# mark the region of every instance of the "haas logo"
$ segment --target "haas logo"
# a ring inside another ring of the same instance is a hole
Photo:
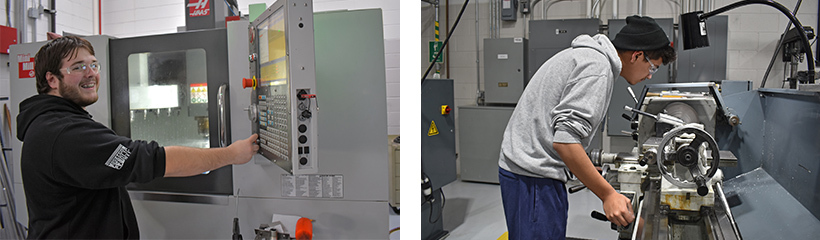
[[[210,14],[209,0],[190,0],[187,6],[189,9],[189,16],[192,17],[206,16]]]

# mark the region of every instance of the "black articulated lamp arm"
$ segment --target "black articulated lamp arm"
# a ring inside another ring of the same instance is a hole
[[[788,8],[772,0],[745,0],[743,1],[739,1],[707,13],[699,14],[699,20],[704,21],[708,18],[745,5],[754,4],[764,4],[775,8],[788,17],[795,27],[801,27],[803,26],[796,17],[792,14]],[[809,49],[806,52],[806,56],[808,64],[808,69],[809,79],[814,79],[815,71],[815,64],[813,54],[810,50],[811,46],[809,40],[804,31],[800,31],[800,37],[803,43],[805,49]]]

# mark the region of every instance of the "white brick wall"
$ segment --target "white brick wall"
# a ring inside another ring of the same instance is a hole
[[[62,1],[56,1],[55,9],[58,11],[56,15],[56,32],[61,34],[65,32],[82,35],[93,35],[99,32],[97,25],[96,27],[97,15],[94,6],[98,1],[86,0],[64,0]],[[39,25],[38,27],[38,32],[41,32]],[[40,39],[41,41],[46,39]]]
[[[102,2],[102,34],[123,38],[176,32],[178,26],[185,26],[185,2],[181,0],[168,1],[164,0],[108,0]],[[399,134],[400,124],[400,103],[399,71],[400,61],[400,38],[399,34],[400,24],[399,0],[384,1],[380,0],[314,0],[314,11],[347,10],[381,8],[383,13],[386,77],[388,125],[388,134]],[[56,20],[57,24],[56,33],[70,33],[84,35],[93,35],[99,33],[98,1],[92,0],[59,0],[54,8],[58,11]],[[28,35],[29,42],[46,40],[46,33],[50,19],[44,15],[37,22],[37,38],[33,40],[30,26]],[[9,97],[9,68],[3,63],[0,67],[0,97]],[[239,0],[238,4],[242,13],[248,13],[248,4],[257,3],[265,3],[269,6],[276,1],[244,0]],[[0,16],[5,17],[5,5],[0,4]],[[32,0],[27,0],[29,7],[35,6],[38,1]],[[0,59],[7,62],[6,57]],[[12,13],[15,8],[12,3]],[[14,14],[11,19],[14,24]],[[42,3],[47,4],[48,0]],[[5,102],[0,101],[0,105]],[[28,20],[30,25],[32,21]]]
[[[759,87],[780,35],[785,29],[788,19],[773,7],[757,4],[738,8],[723,14],[729,16],[729,39],[727,57],[727,78],[733,80],[753,80],[755,88]],[[490,37],[489,10],[490,0],[472,0],[466,9],[457,29],[449,43],[449,55],[444,58],[449,60],[450,68],[449,78],[455,79],[456,88],[454,93],[456,105],[474,104],[476,91],[475,4],[479,4],[479,50],[478,55],[483,62],[483,39]],[[434,9],[430,4],[421,3],[421,75],[428,66],[428,42],[433,40],[433,28]],[[585,18],[586,1],[565,1],[553,4],[547,13],[548,19]],[[646,15],[658,18],[673,18],[677,19],[680,11],[672,1],[647,0],[645,5]],[[811,26],[817,31],[817,1],[803,1],[797,17],[803,25]],[[464,1],[450,1],[449,12],[449,24],[445,24],[445,3],[441,0],[440,25],[442,42],[446,38],[445,25],[452,26]],[[517,23],[503,21],[500,37],[520,37],[524,35],[524,21],[519,11]],[[783,64],[778,57],[770,74],[766,87],[779,87],[783,74]],[[618,17],[622,19],[637,13],[637,1],[620,0]],[[603,7],[601,18],[608,19],[612,17],[612,1],[606,1]],[[543,7],[546,1],[542,1],[530,10],[535,14],[535,19],[543,19]],[[715,0],[713,10],[737,1],[732,0]],[[787,9],[793,9],[798,0],[779,0]],[[480,63],[479,74],[483,85],[483,63]],[[805,61],[798,66],[802,71],[807,69]],[[447,72],[442,72],[442,77],[448,77]]]

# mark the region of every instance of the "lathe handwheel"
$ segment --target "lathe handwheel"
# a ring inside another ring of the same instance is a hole
[[[673,129],[664,135],[660,143],[657,165],[661,173],[666,180],[679,187],[692,188],[699,187],[699,193],[705,190],[705,183],[714,176],[718,169],[720,159],[719,156],[719,149],[715,140],[709,133],[699,128],[684,125]],[[693,181],[677,178],[667,171],[665,163],[669,160],[688,168],[692,174]],[[700,154],[698,154],[698,149],[705,141],[708,145],[706,149],[711,150],[712,158],[712,162],[704,174],[698,166],[699,162]],[[672,152],[667,151],[666,146],[677,137],[683,134],[694,134],[695,138],[690,144],[682,146]],[[676,153],[676,158],[670,159],[671,153]]]

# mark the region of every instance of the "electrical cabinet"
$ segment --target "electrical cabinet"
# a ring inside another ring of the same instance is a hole
[[[551,57],[560,51],[569,47],[573,39],[582,34],[587,34],[592,36],[598,33],[601,24],[600,19],[564,19],[562,20],[533,20],[529,22],[529,39],[527,79],[531,79],[534,74],[540,67],[545,62]]]
[[[526,63],[528,42],[526,38],[503,38],[491,39],[484,39],[484,55],[485,103],[516,104],[524,89],[528,81],[526,77],[527,67]]]

